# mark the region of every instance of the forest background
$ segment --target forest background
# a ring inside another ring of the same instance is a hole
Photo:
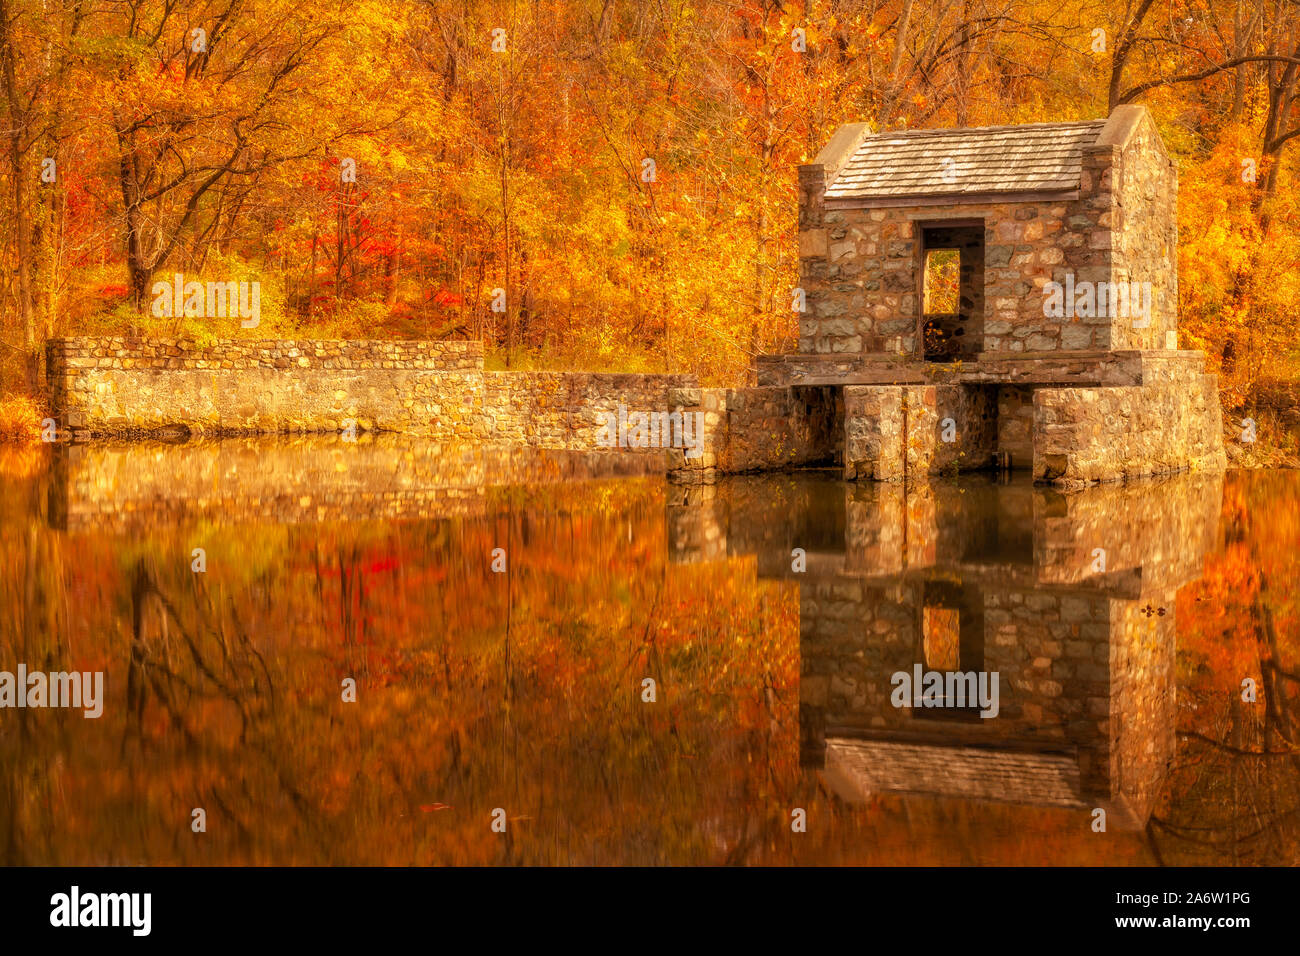
[[[1180,168],[1180,346],[1207,351],[1230,412],[1253,407],[1263,390],[1292,389],[1300,371],[1300,231],[1296,147],[1300,129],[1300,6],[1291,0],[565,0],[355,0],[0,0],[0,419],[38,421],[44,340],[77,333],[179,337],[479,338],[493,367],[693,372],[706,384],[744,384],[756,354],[796,349],[797,165],[809,161],[841,123],[866,120],[881,130],[1096,119],[1125,102],[1150,107]],[[190,280],[261,282],[261,324],[151,315],[151,283],[178,273]]]

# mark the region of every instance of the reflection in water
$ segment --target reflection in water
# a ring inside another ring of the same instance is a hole
[[[696,557],[691,541],[702,536],[732,554],[757,551],[759,573],[800,581],[800,720],[802,761],[823,771],[830,786],[845,800],[864,802],[879,793],[917,793],[1037,806],[1107,810],[1107,827],[1143,828],[1175,747],[1175,591],[1198,574],[1217,527],[1222,478],[1187,476],[1159,487],[1108,488],[1073,497],[1030,486],[966,482],[905,491],[901,486],[821,484],[786,487],[797,499],[783,502],[781,482],[741,482],[718,499],[677,509],[686,560]],[[966,710],[897,707],[891,700],[891,675],[918,667],[999,674],[1000,709],[992,720]],[[806,571],[795,571],[792,550],[806,550]],[[690,524],[718,525],[711,535]]]
[[[1297,671],[1295,474],[1200,476],[1072,494],[972,478],[915,487],[846,484],[822,474],[770,475],[683,489],[664,482],[658,456],[451,449],[387,437],[353,444],[324,439],[59,449],[34,468],[0,460],[0,668],[104,670],[107,701],[99,721],[64,711],[0,710],[0,861],[7,863],[1296,863],[1300,770],[1293,705]],[[999,673],[999,714],[892,705],[891,674],[923,668]],[[807,810],[807,833],[791,833],[791,809]],[[191,810],[206,809],[208,832],[191,832]],[[1257,703],[1241,701],[1242,679],[1257,682]],[[505,835],[489,828],[496,807],[510,820]],[[1093,809],[1106,810],[1107,832],[1092,831]],[[343,702],[344,679],[356,680],[356,703]],[[507,573],[491,570],[496,548],[504,549]],[[207,571],[192,571],[195,549],[203,549]],[[655,680],[656,700],[643,701],[644,679]]]

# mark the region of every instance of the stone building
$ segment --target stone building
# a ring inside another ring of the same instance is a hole
[[[888,480],[956,468],[1008,467],[1032,469],[1035,479],[1068,486],[1197,468],[1223,469],[1222,428],[1215,377],[1205,374],[1203,353],[1178,349],[1176,170],[1145,107],[1120,106],[1104,121],[871,134],[864,123],[842,127],[812,163],[799,168],[800,336],[797,354],[758,357],[757,388],[685,391],[679,405],[715,412],[709,452],[698,462],[675,461],[677,476],[696,481],[717,473],[814,464],[843,464],[846,477]]]
[[[1176,171],[1145,108],[1125,105],[1104,121],[870,134],[863,123],[842,127],[812,165],[800,167],[800,256],[808,309],[800,324],[800,354],[815,356],[843,353],[900,355],[935,360],[1017,353],[1176,349],[1177,278]],[[935,309],[926,271],[948,249],[960,256],[960,296],[956,311]],[[1059,309],[1049,293],[1058,287],[1062,293]]]

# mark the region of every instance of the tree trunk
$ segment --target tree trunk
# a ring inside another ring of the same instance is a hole
[[[38,376],[39,365],[36,338],[36,319],[32,304],[30,231],[25,186],[28,174],[22,137],[28,126],[28,111],[20,106],[21,96],[17,86],[16,49],[10,26],[12,19],[7,0],[0,0],[0,78],[4,85],[9,130],[8,145],[12,191],[11,195],[17,260],[18,298],[19,318],[23,334],[23,361],[27,387],[33,395],[39,387]]]
[[[144,314],[144,305],[154,269],[154,263],[150,262],[144,250],[143,231],[144,227],[134,145],[129,134],[119,130],[119,183],[123,199],[127,265],[133,306],[137,313]]]

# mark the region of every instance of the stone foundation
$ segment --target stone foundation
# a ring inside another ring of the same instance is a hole
[[[759,381],[791,384],[759,386],[757,392],[840,382],[843,399],[843,464],[846,479],[907,480],[954,470],[973,470],[996,465],[1033,471],[1036,480],[1069,487],[1191,470],[1220,471],[1226,468],[1216,378],[1205,373],[1202,353],[1178,350],[1137,350],[1118,352],[1012,356],[984,354],[973,361],[938,365],[882,356],[766,356],[760,363]]]
[[[788,379],[785,383],[735,389],[699,388],[691,376],[552,372],[485,372],[480,342],[220,341],[204,347],[184,340],[54,339],[47,348],[51,397],[58,427],[78,438],[140,434],[173,428],[200,435],[336,432],[355,424],[357,432],[402,432],[440,443],[477,443],[594,451],[612,440],[606,423],[623,411],[698,414],[698,456],[681,447],[668,449],[669,474],[681,483],[707,482],[722,474],[811,467],[842,467],[846,478],[897,481],[948,471],[987,468],[1001,458],[1047,482],[1071,486],[1193,469],[1222,470],[1225,466],[1217,391],[1199,353],[1136,351],[1094,355],[989,356],[947,366],[858,356],[827,370],[813,357],[768,357],[759,380]]]
[[[1096,482],[1193,470],[1223,471],[1226,467],[1217,386],[1213,376],[1201,375],[1184,380],[1133,387],[1042,389],[1033,392],[1034,433],[1033,470],[1036,479],[1064,486],[1078,486]]]
[[[996,407],[988,389],[947,385],[939,386],[906,385],[900,386],[846,386],[845,391],[845,477],[895,480],[952,470],[975,470],[991,464],[996,424]]]

